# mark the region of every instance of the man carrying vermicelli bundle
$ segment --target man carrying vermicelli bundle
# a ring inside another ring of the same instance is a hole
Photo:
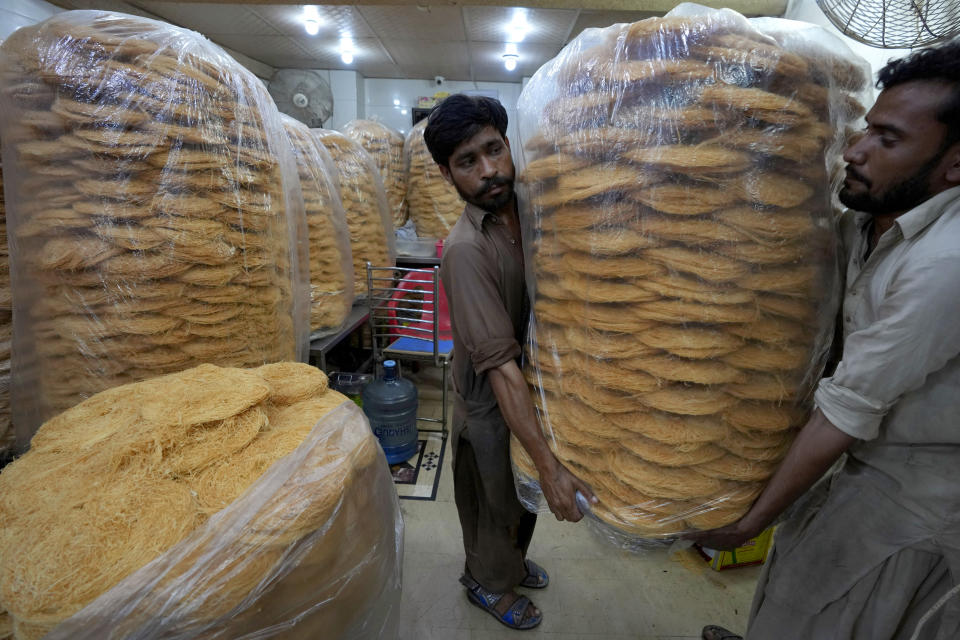
[[[514,629],[531,629],[540,623],[543,615],[528,599],[513,592],[516,587],[544,588],[549,579],[545,571],[525,557],[537,518],[518,501],[510,464],[509,437],[513,433],[536,463],[547,502],[558,520],[579,521],[582,516],[574,499],[577,491],[592,499],[592,491],[564,467],[551,452],[541,432],[518,360],[529,311],[525,287],[519,219],[513,187],[515,171],[506,134],[507,114],[501,103],[489,98],[473,98],[458,94],[448,98],[431,113],[423,137],[444,178],[453,185],[468,204],[446,241],[441,274],[449,300],[454,341],[453,377],[456,394],[453,431],[455,496],[463,532],[466,561],[462,581],[471,602],[495,616],[500,622]]]
[[[839,199],[850,208],[839,221],[846,283],[842,315],[843,353],[834,375],[821,381],[814,398],[818,407],[749,513],[733,525],[689,536],[710,548],[732,548],[761,531],[796,500],[795,509],[778,531],[774,553],[759,583],[746,635],[747,639],[944,639],[960,637],[960,521],[957,516],[960,501],[960,432],[956,418],[960,415],[960,194],[960,41],[892,61],[879,74],[880,97],[866,117],[868,128],[845,152],[846,176]],[[703,630],[704,640],[733,640],[741,637],[711,625]],[[848,457],[832,478],[807,491],[846,451]]]

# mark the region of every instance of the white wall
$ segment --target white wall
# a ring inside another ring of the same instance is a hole
[[[0,4],[0,41],[4,40],[18,28],[31,25],[41,21],[63,10],[43,0],[3,0]]]
[[[513,141],[518,140],[516,127],[517,105],[521,89],[521,83],[474,82],[464,81],[446,81],[439,87],[431,80],[369,78],[364,80],[364,117],[377,119],[391,127],[406,133],[410,130],[412,123],[412,108],[417,106],[419,96],[432,96],[438,91],[453,93],[476,90],[495,91],[499,100],[504,106],[508,115],[508,137]],[[399,100],[399,105],[394,105],[394,100]]]

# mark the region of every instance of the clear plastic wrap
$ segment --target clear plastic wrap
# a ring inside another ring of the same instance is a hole
[[[0,162],[0,459],[14,447],[14,434],[11,423],[10,412],[11,354],[12,328],[12,303],[9,274],[9,259],[3,184],[2,162]]]
[[[465,204],[454,187],[443,178],[425,143],[423,135],[427,120],[423,119],[413,127],[407,135],[404,148],[406,175],[406,200],[410,219],[414,222],[419,237],[445,239],[463,211]]]
[[[0,130],[4,143],[12,284],[18,307],[14,329],[13,422],[21,446],[44,419],[104,389],[209,362],[235,367],[306,357],[308,310],[305,253],[298,252],[295,239],[303,236],[305,226],[295,164],[275,106],[260,81],[220,49],[197,33],[152,20],[103,11],[64,12],[11,35],[0,48]]]
[[[368,153],[356,142],[337,131],[318,129],[311,129],[312,134],[331,156],[337,171],[339,190],[349,229],[354,268],[355,296],[359,299],[367,297],[366,262],[376,266],[392,266],[396,264],[396,243],[395,232],[381,177]]]
[[[590,509],[590,521],[614,543],[635,550],[687,531],[720,527],[744,515],[806,419],[831,340],[838,293],[829,168],[838,150],[835,133],[844,126],[834,107],[847,96],[827,77],[810,76],[807,59],[764,35],[736,12],[683,5],[666,17],[586,31],[537,72],[521,94],[518,116],[525,166],[519,176],[529,283],[534,309],[525,369],[545,435],[559,458],[592,487],[601,501]],[[531,511],[543,506],[534,467],[515,441],[512,451],[521,499]]]
[[[354,272],[349,231],[336,184],[336,171],[328,154],[318,144],[306,126],[293,118],[282,114],[283,123],[296,159],[305,208],[310,272],[310,326],[312,332],[336,332],[341,328],[350,312],[354,298]]]
[[[359,119],[348,122],[343,129],[343,133],[358,143],[370,154],[382,177],[395,229],[403,226],[407,220],[408,214],[405,199],[406,186],[403,155],[404,137],[400,132],[376,120]]]
[[[0,607],[12,619],[15,640],[152,639],[328,638],[366,640],[395,637],[401,592],[403,521],[385,457],[360,408],[328,387],[326,375],[302,363],[278,363],[255,369],[229,369],[209,365],[105,391],[45,423],[35,436],[30,450],[0,474]]]

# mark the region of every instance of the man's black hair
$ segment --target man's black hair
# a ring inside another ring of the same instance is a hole
[[[428,118],[428,123],[424,131],[424,140],[434,160],[440,165],[449,166],[449,158],[458,145],[472,137],[485,127],[492,126],[505,138],[508,121],[506,110],[498,100],[482,96],[469,96],[462,94],[455,94],[446,98],[432,110]]]
[[[937,112],[937,119],[946,125],[948,129],[943,145],[944,149],[960,139],[960,40],[954,39],[946,44],[922,49],[900,59],[892,60],[878,72],[877,88],[884,90],[911,81],[923,80],[941,83],[951,87],[950,95],[940,106]]]

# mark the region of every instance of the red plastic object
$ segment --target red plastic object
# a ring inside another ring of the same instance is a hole
[[[395,291],[387,305],[388,321],[391,327],[390,332],[397,336],[407,336],[431,339],[430,335],[422,331],[415,331],[406,327],[413,327],[432,331],[433,315],[425,313],[420,315],[421,320],[413,321],[408,319],[402,320],[398,318],[414,318],[418,311],[398,310],[397,307],[413,308],[414,306],[421,307],[426,311],[435,311],[432,282],[427,274],[419,273],[410,273],[401,280],[397,286],[400,291]],[[452,340],[452,335],[449,310],[442,282],[439,286],[440,305],[439,314],[439,339],[444,340]],[[404,304],[404,302],[412,302],[417,304]]]

